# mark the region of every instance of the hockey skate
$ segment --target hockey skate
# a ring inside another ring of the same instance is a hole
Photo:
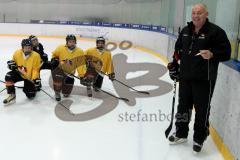
[[[91,86],[87,86],[87,93],[88,97],[92,97],[92,90]]]
[[[174,133],[167,139],[169,140],[169,144],[174,145],[174,144],[178,144],[182,143],[187,142],[187,138],[181,138],[177,137],[175,133]]]
[[[59,92],[55,92],[55,97],[56,101],[61,101],[61,96]]]
[[[3,102],[4,104],[5,105],[9,105],[15,103],[16,97],[16,95],[14,94],[9,94],[7,98],[6,99],[5,98]]]
[[[200,152],[201,152],[202,146],[204,145],[200,144],[196,143],[198,142],[193,142],[193,153],[196,154]]]

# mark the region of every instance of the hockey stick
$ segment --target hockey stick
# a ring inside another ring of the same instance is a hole
[[[5,81],[0,80],[0,82],[5,84]]]
[[[0,82],[5,84],[7,82],[0,80]],[[24,88],[21,86],[14,86],[17,88]],[[4,90],[7,89],[6,87]],[[3,90],[0,92],[1,93]]]
[[[75,115],[71,110],[61,103],[59,101],[58,104],[59,104],[67,110],[68,110],[71,115]],[[55,101],[55,98],[53,97],[48,93],[42,89],[39,89],[43,92],[53,100]]]
[[[117,99],[129,102],[130,101],[126,98],[119,97],[112,94],[99,88],[93,87],[100,91],[102,91],[102,92],[111,96]],[[81,79],[73,74],[70,74],[63,71],[64,73],[73,77],[79,80]]]
[[[121,84],[127,87],[128,88],[129,88],[139,93],[150,95],[150,93],[146,91],[141,91],[137,90],[130,86],[122,82],[117,79],[114,78],[113,81],[116,81]],[[109,76],[107,74],[101,71],[97,71],[101,73],[99,74],[103,74],[107,76]]]
[[[96,87],[93,87],[93,88],[98,90],[113,97],[117,99],[122,100],[128,102],[129,102],[129,99],[120,97],[118,97],[108,92]]]
[[[3,91],[7,89],[8,88],[5,88],[1,90],[0,93],[4,92]]]
[[[51,96],[51,95],[42,89],[40,87],[40,90],[48,96],[55,101],[55,98]],[[70,114],[75,115],[71,110],[64,105],[60,103],[57,104],[59,104],[65,108],[65,109],[69,111]],[[28,81],[32,83],[34,85],[35,85],[33,81],[28,78],[23,78],[22,76],[23,79]],[[16,72],[17,72],[21,75],[23,75],[20,71],[16,70]]]
[[[166,129],[165,134],[166,138],[168,138],[170,132],[171,132],[173,124],[174,116],[174,108],[175,104],[176,90],[176,78],[174,81],[174,88],[173,92],[174,96],[173,94],[172,108],[171,119],[169,127]]]
[[[131,87],[124,83],[116,79],[113,80],[116,81],[121,84],[137,92],[138,93],[140,93],[150,95],[150,93],[146,91],[141,91],[137,90],[132,87]]]

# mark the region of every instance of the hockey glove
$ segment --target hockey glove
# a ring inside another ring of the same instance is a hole
[[[12,71],[17,69],[17,65],[15,61],[12,60],[8,60],[10,61],[7,61],[8,67],[11,71],[12,69]]]
[[[168,63],[167,67],[169,71],[169,75],[172,80],[175,80],[176,78],[176,81],[180,81],[179,80],[180,71],[179,64],[175,61]]]
[[[36,79],[32,82],[34,82],[34,84],[36,91],[40,91],[41,87],[41,79],[39,78],[37,79]]]
[[[59,60],[56,58],[52,58],[51,61],[51,66],[52,70],[53,70],[58,67],[59,64]]]
[[[115,78],[115,73],[112,73],[108,75],[110,80],[113,81]]]
[[[48,55],[44,53],[41,58],[43,62],[47,62],[48,60]]]

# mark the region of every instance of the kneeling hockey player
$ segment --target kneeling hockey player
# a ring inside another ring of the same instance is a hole
[[[40,81],[39,77],[40,63],[41,59],[38,53],[34,52],[32,49],[32,44],[30,40],[28,39],[23,39],[21,43],[22,49],[16,50],[13,56],[13,59],[7,62],[8,66],[11,71],[6,74],[5,78],[5,82],[7,90],[8,96],[3,102],[5,104],[9,104],[13,102],[15,102],[16,97],[14,84],[20,81],[24,81],[24,84],[23,91],[29,99],[31,99],[35,97],[37,89],[38,91],[39,89]]]

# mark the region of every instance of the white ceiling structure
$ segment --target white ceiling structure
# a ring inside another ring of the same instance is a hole
[[[145,3],[161,1],[162,0],[34,0],[36,1],[28,0],[0,0],[0,3],[59,3],[76,4],[93,4],[91,3],[97,4],[108,3],[112,4],[122,2],[120,1],[124,1],[128,3]]]
[[[0,0],[0,22],[28,22],[31,20],[62,20],[91,21],[98,21],[118,23],[129,23],[152,24],[160,24],[159,17],[161,10],[167,8],[169,0],[33,0]]]

